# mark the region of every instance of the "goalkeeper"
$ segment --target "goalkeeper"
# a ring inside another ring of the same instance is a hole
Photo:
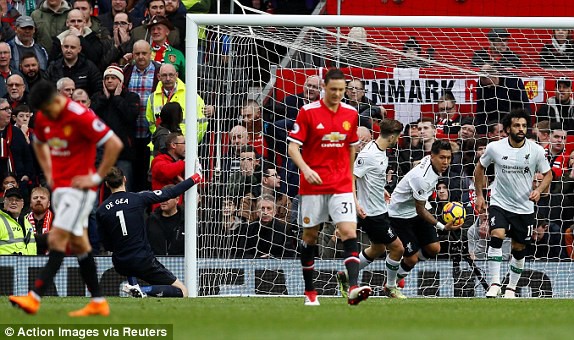
[[[134,297],[142,298],[147,296],[164,297],[183,297],[188,296],[186,286],[157,260],[152,250],[147,237],[144,218],[144,211],[150,204],[162,202],[179,196],[201,180],[199,165],[197,164],[195,174],[189,178],[170,188],[152,191],[143,191],[138,193],[126,192],[125,185],[126,179],[120,168],[113,167],[103,180],[112,193],[97,210],[96,217],[98,228],[104,247],[108,250],[113,252],[112,259],[116,272],[128,277],[128,282],[122,289]],[[139,286],[137,277],[151,284],[151,286]]]

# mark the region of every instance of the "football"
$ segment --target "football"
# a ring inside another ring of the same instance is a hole
[[[453,221],[455,226],[461,225],[463,223],[466,216],[466,211],[462,203],[458,202],[448,202],[443,208],[443,219],[445,223],[449,223]]]

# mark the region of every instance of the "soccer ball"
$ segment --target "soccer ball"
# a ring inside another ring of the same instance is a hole
[[[443,208],[443,218],[444,222],[449,223],[454,220],[454,225],[457,226],[463,224],[466,216],[466,211],[462,203],[458,202],[448,202]]]

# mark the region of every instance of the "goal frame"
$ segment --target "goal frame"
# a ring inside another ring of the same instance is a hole
[[[198,156],[197,123],[198,116],[196,110],[198,87],[197,79],[198,75],[199,25],[273,26],[300,27],[308,26],[321,27],[378,27],[411,28],[484,28],[500,27],[502,22],[505,28],[557,29],[562,28],[574,29],[574,17],[487,17],[465,16],[342,16],[330,15],[313,16],[305,15],[268,15],[210,14],[186,14],[186,77],[185,82],[187,86],[186,95],[186,141],[188,159],[195,160]],[[195,186],[190,190],[186,191],[185,197],[188,207],[185,211],[185,266],[184,270],[185,282],[189,292],[189,297],[198,297],[199,287],[199,270],[197,252],[197,210],[198,206],[197,193],[197,187]],[[187,177],[193,174],[195,162],[186,162],[185,171]]]

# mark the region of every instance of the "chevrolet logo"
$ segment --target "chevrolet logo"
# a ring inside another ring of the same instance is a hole
[[[338,132],[332,132],[332,133],[324,135],[322,139],[323,141],[336,142],[344,141],[346,138],[346,134],[341,134]]]

